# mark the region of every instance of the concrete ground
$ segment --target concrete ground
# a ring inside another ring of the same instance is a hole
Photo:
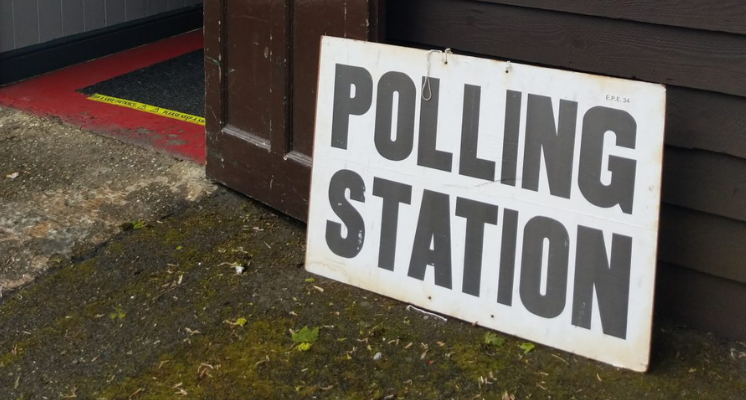
[[[303,270],[305,226],[224,188],[217,188],[202,176],[204,168],[47,120],[0,108],[0,366],[0,399],[442,399],[746,399],[746,344],[689,329],[658,319],[655,324],[651,369],[647,374],[628,372],[542,346],[531,347],[518,338],[496,334],[457,320],[442,321],[407,309],[405,304],[314,276]]]
[[[52,261],[68,258],[76,251],[81,254],[108,240],[120,230],[120,225],[141,220],[156,221],[174,213],[196,200],[214,191],[216,187],[205,179],[202,167],[106,138],[87,133],[53,120],[39,118],[8,109],[0,109],[0,294],[31,281],[45,271]]]

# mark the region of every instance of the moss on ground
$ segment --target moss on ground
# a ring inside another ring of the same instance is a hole
[[[305,240],[303,226],[224,190],[180,214],[137,230],[128,230],[92,254],[59,263],[47,276],[1,300],[0,307],[0,399],[43,398],[128,399],[271,399],[278,398],[371,399],[502,399],[506,393],[518,399],[702,399],[746,399],[746,344],[727,341],[658,321],[656,325],[652,370],[647,374],[627,372],[542,346],[524,354],[520,339],[498,334],[494,345],[484,341],[485,330],[453,319],[445,322],[406,310],[406,304],[310,275],[302,267]],[[306,326],[319,328],[319,339],[306,351],[299,351],[290,333]],[[237,275],[236,266],[246,269]]]

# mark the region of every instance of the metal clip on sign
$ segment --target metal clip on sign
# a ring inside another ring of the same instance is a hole
[[[432,97],[432,91],[429,80],[430,76],[431,63],[430,62],[430,55],[433,53],[441,53],[444,65],[448,65],[448,54],[453,54],[450,48],[446,48],[444,51],[438,50],[431,50],[427,52],[426,57],[426,64],[427,64],[425,77],[424,77],[422,89],[422,99],[425,101],[430,101]]]

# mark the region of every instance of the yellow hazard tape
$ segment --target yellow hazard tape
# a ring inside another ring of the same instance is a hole
[[[137,102],[99,94],[94,94],[87,98],[90,100],[125,107],[162,116],[179,120],[203,126],[205,125],[205,119],[201,117],[150,105]]]

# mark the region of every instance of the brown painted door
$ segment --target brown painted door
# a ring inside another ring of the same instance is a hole
[[[205,0],[205,39],[207,174],[212,179],[271,206],[293,217],[305,220],[307,213],[315,111],[316,88],[320,35],[327,35],[367,40],[377,40],[381,0]]]

